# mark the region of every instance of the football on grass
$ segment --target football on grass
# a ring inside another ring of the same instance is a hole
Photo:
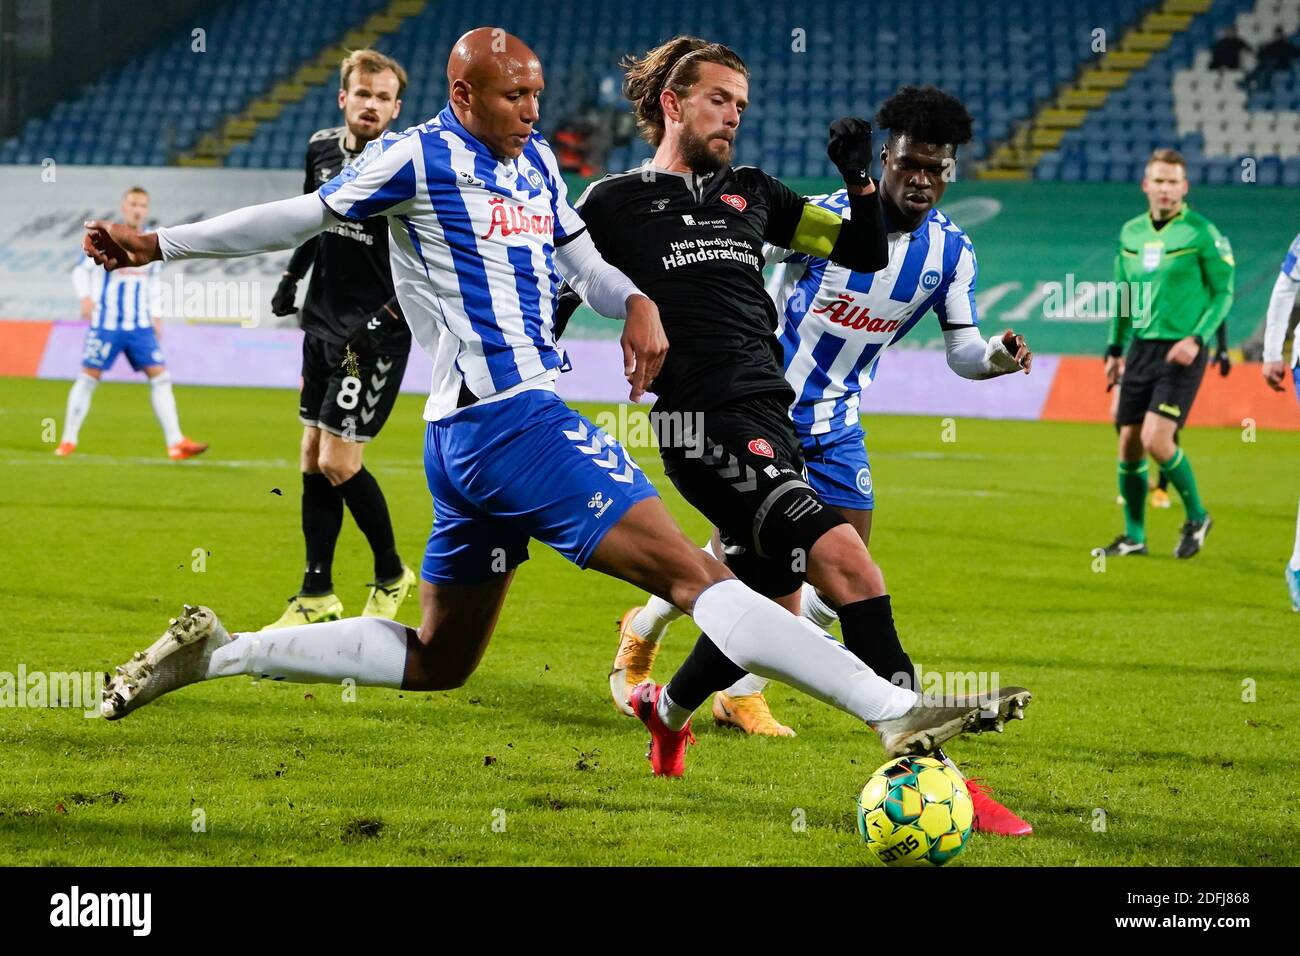
[[[876,858],[888,865],[943,865],[957,855],[969,840],[973,819],[973,807],[966,784],[959,774],[936,758],[907,756],[893,760],[879,767],[868,780],[858,798],[857,817],[860,835]]]

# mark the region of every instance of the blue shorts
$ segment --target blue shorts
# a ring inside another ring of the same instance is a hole
[[[614,440],[548,390],[529,390],[502,401],[467,407],[448,418],[427,424],[424,466],[436,516],[421,569],[424,580],[440,584],[475,584],[515,567],[528,558],[527,543],[532,537],[550,546],[579,567],[585,567],[602,538],[634,503],[658,494],[628,453]]]
[[[873,486],[869,461],[865,446],[865,436],[860,426],[842,428],[825,435],[800,435],[808,482],[824,502],[834,506],[858,510],[874,510]]]
[[[83,367],[104,370],[110,369],[120,354],[125,353],[133,370],[140,371],[149,366],[163,366],[165,361],[152,326],[126,331],[89,328],[84,342],[82,362]]]
[[[1292,368],[1293,381],[1295,385],[1297,400],[1300,401],[1300,365],[1297,365]]]

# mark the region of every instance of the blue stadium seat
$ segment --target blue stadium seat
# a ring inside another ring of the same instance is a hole
[[[51,125],[29,124],[23,128],[22,147],[13,151],[14,156],[47,155],[62,143],[72,143],[71,162],[122,162],[124,153],[115,135],[127,130],[136,144],[125,151],[127,161],[156,165],[167,163],[167,149],[148,145],[165,140],[166,129],[184,129],[181,139],[188,144],[279,79],[289,76],[305,59],[332,43],[386,5],[385,0],[337,0],[328,4],[313,4],[298,0],[240,0],[217,7],[207,20],[206,52],[191,51],[189,25],[167,36],[120,67],[109,71],[51,110]],[[79,125],[95,135],[64,141],[61,130],[67,124]],[[177,106],[160,110],[159,101]]]
[[[441,66],[450,45],[466,27],[485,22],[503,22],[535,47],[548,72],[542,131],[593,103],[619,55],[645,48],[684,30],[716,38],[735,47],[750,63],[752,109],[741,126],[741,154],[786,177],[829,174],[823,143],[828,122],[848,113],[870,116],[902,82],[934,82],[964,98],[975,119],[975,140],[962,154],[972,159],[986,154],[1092,61],[1091,31],[1101,27],[1113,42],[1159,4],[1158,0],[1009,0],[993,4],[931,0],[929,30],[917,37],[914,9],[902,4],[872,7],[869,29],[845,30],[846,17],[861,15],[861,5],[850,0],[811,0],[799,7],[798,25],[806,31],[806,52],[792,51],[789,18],[758,16],[750,0],[664,0],[654,5],[628,5],[618,0],[567,0],[523,6],[503,0],[449,0],[428,5],[375,45],[404,63],[411,73],[399,127],[416,123],[439,112],[447,96]],[[166,163],[171,147],[183,149],[388,4],[386,0],[231,0],[212,9],[207,29],[207,53],[191,52],[188,26],[163,38],[52,108],[46,118],[28,121],[14,141],[0,144],[0,163],[61,151],[90,162],[145,155],[150,163]],[[1202,135],[1180,136],[1175,115],[1175,79],[1223,26],[1258,0],[1217,0],[1138,73],[1033,171],[1037,179],[1127,179],[1154,145],[1180,145],[1194,177],[1230,177],[1229,160],[1207,159]],[[335,75],[327,77],[231,151],[226,164],[240,168],[300,168],[306,137],[316,129],[339,124]],[[1249,110],[1300,110],[1300,76],[1279,73],[1266,90],[1252,95]],[[607,160],[611,169],[629,168],[651,152],[643,142],[615,146]],[[1300,167],[1282,155],[1261,166],[1261,178],[1293,185]],[[158,100],[178,107],[158,109]]]
[[[1266,90],[1251,94],[1244,113],[1233,104],[1233,94],[1205,93],[1213,78],[1206,70],[1201,92],[1193,94],[1185,84],[1188,71],[1196,72],[1197,54],[1207,50],[1220,29],[1257,5],[1258,0],[1215,0],[1207,12],[1194,18],[1188,30],[1175,36],[1168,49],[1155,53],[1145,68],[1132,76],[1124,88],[1111,95],[1105,106],[1089,115],[1078,137],[1088,161],[1082,168],[1087,178],[1118,178],[1117,162],[1137,163],[1156,146],[1177,146],[1188,161],[1188,176],[1193,182],[1220,183],[1235,182],[1240,170],[1235,159],[1220,155],[1225,143],[1207,144],[1203,132],[1180,132],[1180,122],[1186,123],[1199,110],[1236,130],[1245,129],[1265,111],[1295,111],[1300,109],[1300,98],[1289,91],[1294,73],[1279,74]],[[1283,184],[1288,174],[1283,156],[1264,154],[1258,181]],[[1059,178],[1066,179],[1074,172],[1063,164],[1057,167]],[[1035,173],[1043,179],[1049,166]],[[1128,150],[1117,148],[1117,144],[1127,144]]]
[[[1300,187],[1300,157],[1289,157],[1284,160],[1281,181],[1281,185],[1290,188]]]

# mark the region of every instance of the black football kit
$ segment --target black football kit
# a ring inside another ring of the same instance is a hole
[[[724,168],[709,176],[645,168],[599,180],[589,188],[577,207],[604,259],[625,273],[657,305],[670,344],[664,365],[650,389],[659,397],[654,409],[665,472],[683,496],[721,530],[729,564],[748,585],[769,596],[783,596],[799,589],[811,544],[845,519],[822,502],[803,478],[804,462],[788,410],[795,397],[785,378],[776,332],[777,312],[763,285],[763,243],[794,249],[807,205],[802,197],[755,167]],[[875,193],[859,198],[829,252],[830,257],[862,272],[881,268],[887,253],[880,201]],[[566,317],[576,304],[568,293],[561,314]]]
[[[387,219],[379,215],[358,223],[337,220],[327,230],[296,249],[286,270],[294,280],[313,270],[300,313],[304,335],[299,417],[302,422],[357,441],[367,441],[378,434],[396,402],[411,347],[411,335],[395,296],[389,260]],[[347,127],[320,130],[310,138],[306,155],[304,192],[314,192],[360,154],[347,150]],[[376,317],[370,348],[358,355],[357,368],[347,369],[344,362],[345,347],[368,321]]]

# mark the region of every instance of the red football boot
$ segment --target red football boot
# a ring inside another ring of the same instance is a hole
[[[653,773],[658,776],[681,777],[684,771],[684,756],[687,745],[696,743],[689,721],[681,730],[674,731],[664,723],[657,713],[657,704],[664,687],[651,681],[645,681],[634,688],[628,698],[628,703],[650,732],[651,744],[647,755],[651,762]]]
[[[1032,826],[998,801],[992,798],[990,788],[980,782],[981,778],[972,778],[965,781],[970,795],[974,813],[973,829],[980,832],[1006,836],[1029,836],[1032,832]]]
[[[196,442],[183,436],[181,441],[169,447],[168,452],[169,458],[174,461],[186,460],[201,454],[208,449],[209,444]]]

